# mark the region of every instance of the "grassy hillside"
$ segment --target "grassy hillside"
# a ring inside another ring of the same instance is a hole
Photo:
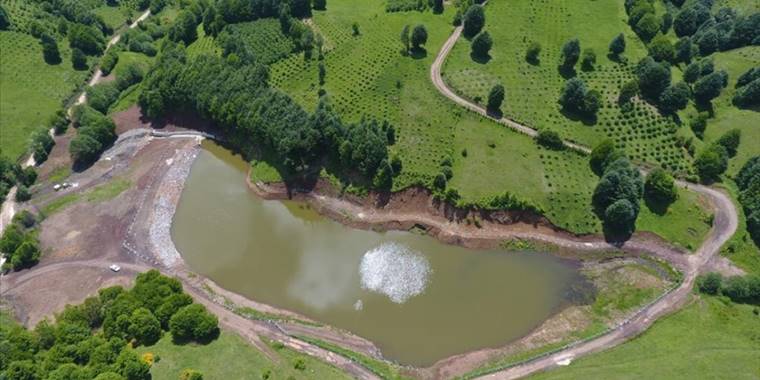
[[[470,42],[462,38],[456,45],[444,68],[444,76],[449,85],[464,96],[484,104],[488,92],[494,84],[500,83],[506,87],[506,100],[502,109],[507,116],[535,128],[555,130],[564,137],[592,146],[604,138],[610,137],[634,159],[661,165],[675,172],[686,172],[690,170],[690,162],[683,150],[674,144],[678,128],[672,120],[662,117],[654,108],[643,102],[636,101],[632,112],[622,112],[616,102],[620,86],[634,78],[633,69],[635,63],[646,55],[645,47],[627,25],[623,0],[592,2],[543,0],[539,1],[518,0],[507,2],[493,2],[485,6],[486,28],[493,38],[494,46],[487,61],[473,59],[470,55]],[[563,114],[557,101],[562,87],[572,73],[560,73],[559,66],[562,45],[571,38],[579,38],[581,49],[591,48],[596,52],[597,62],[593,70],[584,71],[579,62],[574,72],[587,83],[589,87],[602,93],[603,103],[596,120],[584,120],[572,115]],[[626,45],[623,62],[616,62],[607,57],[609,42],[620,33],[625,33]],[[528,63],[525,58],[527,47],[533,42],[538,42],[542,48],[538,63]]]
[[[272,344],[272,353],[277,356],[277,360],[273,361],[234,333],[223,332],[219,338],[206,345],[189,344],[185,345],[175,345],[168,334],[153,346],[138,348],[140,354],[149,352],[161,359],[150,368],[153,378],[158,380],[178,378],[181,371],[188,368],[200,371],[206,379],[344,379],[351,378],[334,367],[276,344]],[[303,363],[303,369],[295,369],[297,363]],[[268,373],[270,377],[263,377]]]
[[[0,147],[5,155],[15,158],[23,154],[26,150],[28,137],[33,130],[46,125],[48,120],[62,105],[62,101],[68,98],[78,86],[82,84],[88,75],[88,71],[73,70],[70,58],[71,53],[66,42],[59,40],[58,45],[61,52],[62,63],[54,65],[47,64],[43,59],[42,48],[37,39],[29,35],[13,31],[0,31],[0,75],[1,79],[0,84],[0,110],[0,126]]]
[[[760,331],[757,327],[760,322],[760,316],[754,314],[751,306],[726,303],[711,297],[703,297],[683,310],[661,320],[639,337],[619,347],[575,361],[568,367],[560,368],[531,377],[531,379],[644,379],[697,379],[757,379],[760,375]]]

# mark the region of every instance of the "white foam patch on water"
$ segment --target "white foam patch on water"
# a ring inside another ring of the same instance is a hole
[[[366,252],[363,257],[360,266],[361,285],[364,289],[387,295],[394,303],[404,303],[410,298],[420,294],[425,290],[431,270],[428,260],[420,253],[398,243],[390,242],[381,245]]]

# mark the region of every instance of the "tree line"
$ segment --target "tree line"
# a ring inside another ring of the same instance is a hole
[[[192,59],[188,58],[183,44],[167,43],[158,58],[157,63],[145,78],[139,103],[148,117],[160,117],[171,111],[191,110],[214,122],[228,143],[248,157],[252,157],[263,150],[272,153],[291,174],[313,173],[328,161],[336,164],[348,173],[360,176],[376,187],[389,188],[394,173],[390,163],[387,147],[395,142],[395,128],[386,122],[364,119],[357,123],[344,123],[332,109],[326,96],[322,97],[314,113],[310,115],[284,93],[267,85],[268,71],[266,66],[256,63],[244,63],[231,54],[225,58],[205,55]]]
[[[32,330],[28,330],[14,323],[0,323],[0,345],[3,353],[0,357],[0,378],[11,380],[19,379],[80,380],[150,380],[150,362],[139,356],[133,347],[154,344],[167,332],[177,344],[192,341],[204,343],[214,339],[219,335],[218,319],[208,312],[203,305],[193,303],[193,299],[183,291],[181,283],[176,279],[163,276],[156,269],[138,275],[133,289],[124,289],[120,285],[99,290],[98,295],[87,298],[80,305],[67,305],[64,310],[55,316],[55,323],[44,319]]]
[[[740,170],[735,179],[739,192],[739,201],[743,207],[747,222],[747,230],[754,241],[756,245],[760,246],[760,156],[754,156],[748,160]]]

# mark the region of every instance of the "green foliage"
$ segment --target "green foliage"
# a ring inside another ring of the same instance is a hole
[[[490,35],[487,31],[483,31],[476,36],[472,41],[471,49],[473,57],[488,57],[493,44],[493,42]]]
[[[705,112],[701,112],[696,115],[691,116],[689,123],[690,127],[697,137],[702,138],[704,134],[709,116],[709,114]]]
[[[721,70],[706,75],[697,80],[693,89],[695,100],[702,102],[708,102],[719,96],[722,89],[726,87],[728,83],[728,75],[725,71]]]
[[[180,309],[172,316],[169,322],[170,330],[175,341],[185,341],[194,340],[200,342],[206,342],[216,337],[219,333],[217,317],[207,312],[205,306],[198,304],[191,304]]]
[[[639,85],[636,80],[632,80],[625,83],[621,88],[618,97],[618,103],[622,105],[630,102],[632,98],[633,98],[639,94]]]
[[[675,43],[674,50],[674,62],[690,63],[692,59],[696,53],[695,50],[696,48],[689,37],[682,37]]]
[[[183,10],[179,14],[176,20],[172,24],[168,31],[168,35],[169,39],[175,42],[183,42],[188,45],[197,39],[197,23],[196,16],[191,12],[187,10]]]
[[[539,60],[539,56],[541,51],[541,47],[540,43],[534,41],[532,42],[531,42],[526,51],[526,61],[527,61],[534,64],[538,62]]]
[[[179,379],[182,380],[203,380],[203,376],[201,372],[191,369],[184,369],[180,375]]]
[[[570,68],[574,66],[577,62],[580,56],[580,44],[578,39],[575,38],[568,41],[563,45],[562,50],[562,66],[566,68]]]
[[[147,345],[151,345],[157,342],[161,336],[161,325],[157,318],[146,308],[139,308],[133,312],[130,318],[129,334],[134,337],[139,344]]]
[[[115,82],[109,82],[105,83],[101,83],[87,88],[87,102],[92,108],[104,114],[107,112],[111,104],[117,100],[120,94],[120,91]]]
[[[669,62],[674,60],[675,53],[675,49],[669,38],[663,35],[659,35],[651,40],[648,46],[650,56],[656,61],[665,61]]]
[[[427,7],[427,1],[413,0],[388,0],[385,7],[385,11],[389,13],[397,12],[420,11],[424,11]]]
[[[597,212],[601,216],[610,232],[617,235],[627,236],[633,231],[635,222],[639,211],[639,202],[643,193],[643,182],[639,172],[625,156],[610,162],[609,158],[613,155],[610,154],[605,165],[603,173],[594,191],[592,202]]]
[[[276,62],[286,57],[296,49],[293,40],[284,34],[278,21],[273,19],[264,19],[251,22],[227,25],[218,36],[216,41],[222,48],[224,57],[234,53],[244,62],[250,63],[254,61],[266,65]]]
[[[595,146],[591,151],[589,163],[594,173],[600,176],[603,174],[607,164],[615,160],[619,153],[615,147],[614,140],[606,139]]]
[[[748,108],[755,106],[760,105],[760,67],[755,67],[748,70],[737,78],[736,87],[736,91],[732,100],[737,107]]]
[[[46,34],[41,37],[41,42],[43,50],[43,57],[46,63],[51,64],[58,64],[62,61],[60,53],[57,42],[54,38]]]
[[[18,218],[14,218],[11,224],[6,227],[0,239],[0,252],[7,260],[2,269],[8,269],[19,270],[31,267],[38,263],[41,253],[34,222],[34,217],[26,214]],[[19,190],[26,187],[20,186]]]
[[[740,144],[741,138],[741,130],[736,128],[730,130],[726,132],[717,140],[716,139],[716,144],[723,146],[726,150],[729,157],[734,157],[738,150]]]
[[[736,177],[736,182],[740,192],[739,197],[739,201],[743,207],[744,211],[747,216],[747,228],[750,235],[756,244],[760,247],[760,156],[754,156],[747,161],[741,169]]]
[[[659,106],[662,111],[666,113],[672,113],[676,111],[684,109],[688,104],[691,92],[689,86],[683,82],[676,83],[678,84],[668,86],[661,94],[659,100]]]
[[[719,180],[721,175],[725,172],[728,166],[728,153],[722,145],[712,144],[702,150],[693,163],[699,177],[702,182],[709,183]]]
[[[658,63],[652,58],[647,56],[638,63],[636,68],[636,72],[641,93],[654,99],[658,99],[659,95],[671,84],[671,74],[669,64],[662,62]]]
[[[411,37],[411,42],[414,49],[420,49],[421,45],[423,45],[427,42],[428,36],[427,29],[426,31],[425,26],[420,24],[420,25],[415,26],[412,32]]]
[[[593,70],[596,63],[597,57],[596,59],[596,54],[593,49],[587,48],[583,50],[581,65],[584,70]]]
[[[87,59],[84,53],[78,48],[72,48],[72,67],[77,70],[83,70],[87,69]]]
[[[536,138],[536,142],[550,149],[559,150],[564,149],[564,144],[562,139],[558,133],[552,130],[542,130],[538,132]]]
[[[614,56],[618,56],[625,51],[626,44],[624,36],[621,32],[610,42],[609,49],[610,54]]]
[[[734,302],[760,305],[760,275],[755,274],[751,274],[743,276],[732,276],[724,279],[719,273],[711,272],[710,273],[699,276],[697,280],[697,286],[700,292],[713,295],[721,294],[726,296]]]
[[[100,153],[113,143],[116,138],[114,122],[110,118],[95,110],[89,107],[81,107],[75,113],[75,123],[79,125],[77,134],[71,141],[69,148],[70,155],[75,162],[82,164],[90,163],[97,159]]]
[[[100,69],[104,75],[109,75],[112,70],[116,65],[118,61],[118,53],[114,51],[110,51],[104,55],[101,59],[100,65]]]
[[[596,114],[601,104],[601,95],[596,91],[587,89],[586,84],[583,80],[577,77],[573,77],[566,82],[560,95],[559,102],[566,110],[592,116]]]
[[[0,5],[0,30],[8,30],[11,24],[11,21],[9,16],[5,9],[4,9],[2,5]]]
[[[653,203],[651,204],[666,206],[675,201],[678,197],[678,193],[672,176],[664,170],[660,168],[656,168],[647,175],[644,186],[644,196],[647,201]]]
[[[485,24],[486,19],[485,14],[483,7],[477,4],[472,4],[467,10],[464,14],[463,19],[464,26],[463,33],[466,37],[471,38],[478,34],[481,30]]]
[[[493,86],[490,91],[488,97],[487,109],[492,112],[498,112],[504,100],[505,96],[505,88],[500,84],[496,84],[498,85]]]
[[[84,53],[90,55],[98,55],[105,49],[105,38],[100,30],[92,26],[75,23],[69,27],[67,35],[71,49],[80,49]]]

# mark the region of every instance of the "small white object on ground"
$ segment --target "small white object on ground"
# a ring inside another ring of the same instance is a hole
[[[117,264],[113,264],[109,266],[109,269],[113,271],[114,272],[119,272],[121,270],[120,266],[116,265]]]
[[[112,158],[110,157],[105,157],[104,160],[107,161],[111,161]]]
[[[593,244],[588,242],[583,244],[588,247],[594,246],[593,245]]]
[[[566,355],[568,356],[564,356],[558,357],[555,363],[560,366],[567,366],[571,364],[574,357],[572,356],[574,355]]]
[[[354,309],[357,311],[359,311],[363,309],[363,301],[360,299],[354,303]]]
[[[53,187],[53,188],[55,191],[59,191],[61,189],[61,185],[59,184],[55,184]]]

